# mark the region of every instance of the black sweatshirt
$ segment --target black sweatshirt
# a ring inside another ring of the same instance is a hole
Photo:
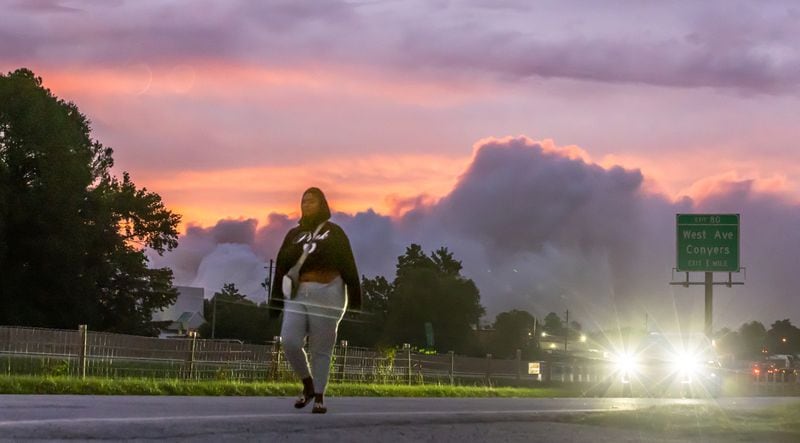
[[[309,239],[318,226],[298,226],[290,230],[287,234],[278,253],[272,291],[270,299],[270,306],[280,310],[283,306],[282,280],[285,274],[297,263],[303,252],[303,246],[308,243],[310,252],[306,260],[300,270],[300,274],[310,271],[337,271],[342,277],[347,289],[349,307],[360,310],[361,304],[361,290],[359,276],[349,240],[342,228],[328,220],[313,240]],[[277,309],[271,312],[278,313]]]

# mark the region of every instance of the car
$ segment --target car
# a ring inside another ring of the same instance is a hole
[[[759,382],[795,382],[798,373],[797,369],[791,366],[792,362],[776,358],[768,358],[763,361],[752,362],[750,373],[754,381]]]
[[[722,368],[712,343],[703,336],[682,334],[666,334],[653,332],[648,334],[628,347],[609,350],[608,354],[609,382],[622,386],[623,395],[641,395],[659,397],[677,395],[683,397],[717,397],[721,392],[723,380]]]

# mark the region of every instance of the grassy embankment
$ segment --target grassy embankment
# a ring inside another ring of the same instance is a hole
[[[89,395],[174,395],[197,396],[296,396],[299,391],[299,383],[213,381],[194,381],[134,378],[110,378],[88,377],[83,380],[74,377],[60,376],[0,376],[0,394],[66,394]],[[470,386],[428,385],[344,384],[334,383],[329,386],[327,392],[331,396],[432,397],[572,397],[582,395],[578,387],[557,387],[519,388]]]
[[[291,382],[249,382],[222,380],[188,381],[174,378],[88,377],[83,380],[76,377],[63,375],[0,375],[0,394],[66,394],[89,395],[176,395],[233,396],[293,396],[297,394],[299,384]],[[592,397],[601,396],[614,397],[629,396],[619,389],[608,389],[587,384],[544,384],[540,386],[511,387],[471,385],[453,386],[442,384],[409,385],[399,384],[331,383],[328,392],[333,396],[440,397],[526,397],[530,398],[553,397]],[[780,384],[758,387],[751,384],[731,383],[723,386],[723,396],[729,397],[752,396],[783,396],[800,394],[800,384]],[[635,392],[634,396],[650,396],[644,392]]]

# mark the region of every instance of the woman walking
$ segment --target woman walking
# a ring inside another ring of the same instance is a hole
[[[303,380],[303,392],[293,405],[297,408],[302,408],[314,399],[313,413],[325,413],[324,396],[328,380],[331,356],[336,340],[338,326],[347,308],[361,309],[361,292],[359,276],[348,238],[342,228],[328,220],[331,215],[326,198],[320,189],[312,187],[304,192],[301,203],[302,216],[298,225],[287,233],[277,256],[273,289],[270,299],[271,315],[274,319],[283,310],[281,334],[284,353],[295,373]],[[311,355],[311,368],[303,346],[307,336]]]

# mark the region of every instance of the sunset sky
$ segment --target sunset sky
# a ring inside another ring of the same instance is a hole
[[[279,231],[296,215],[301,191],[313,185],[325,190],[345,229],[393,233],[380,264],[371,259],[361,270],[387,273],[407,242],[418,241],[429,251],[445,243],[463,257],[466,275],[477,280],[490,314],[516,306],[544,312],[557,309],[564,292],[529,280],[510,287],[483,279],[498,239],[483,241],[455,220],[459,236],[437,236],[427,226],[452,221],[460,192],[492,192],[492,180],[482,182],[480,152],[487,146],[511,157],[520,149],[536,149],[534,156],[521,155],[516,161],[555,161],[548,174],[564,164],[614,188],[619,177],[640,221],[663,215],[663,251],[632,289],[624,285],[608,239],[574,245],[561,230],[532,243],[524,263],[545,263],[563,273],[555,286],[573,285],[573,293],[607,280],[613,298],[624,291],[632,298],[646,286],[675,300],[687,291],[666,287],[674,261],[674,213],[682,210],[743,213],[743,247],[750,285],[732,291],[735,301],[721,302],[719,323],[735,327],[749,316],[767,323],[791,314],[800,324],[800,307],[788,312],[780,306],[798,295],[790,281],[799,261],[800,244],[797,225],[800,194],[800,5],[792,1],[564,1],[483,0],[381,1],[296,1],[0,0],[0,71],[30,67],[57,96],[75,102],[92,121],[94,138],[115,149],[116,172],[129,171],[134,182],[160,194],[169,208],[183,215],[182,230],[188,249],[156,262],[174,266],[177,283],[204,285],[212,294],[225,278],[253,286],[253,277],[200,277],[201,267],[230,253],[201,243],[246,245],[260,266],[273,255]],[[508,197],[508,189],[521,189],[512,205],[540,200],[541,183],[559,183],[551,177],[526,190],[519,182],[486,200]],[[245,225],[245,241],[211,241],[215,229],[232,224]],[[574,182],[555,188],[547,201],[561,201]],[[753,224],[770,215],[782,218],[769,230]],[[375,251],[354,239],[357,255],[372,257]],[[780,263],[763,263],[770,258],[768,245],[778,245]],[[571,268],[554,257],[579,257],[583,265]],[[755,291],[775,301],[765,308],[750,295]],[[538,223],[521,217],[514,222],[534,230]],[[579,300],[590,312],[594,295],[584,295]],[[519,297],[520,287],[536,286],[531,296]],[[188,257],[190,249],[200,255],[178,265],[177,256]],[[597,278],[577,285],[588,268]],[[409,227],[421,217],[429,217],[412,232]]]

